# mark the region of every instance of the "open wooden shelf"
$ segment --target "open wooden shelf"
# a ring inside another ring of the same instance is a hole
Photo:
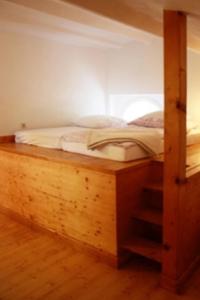
[[[134,237],[134,238],[130,240],[126,243],[123,246],[123,248],[133,253],[135,253],[151,259],[156,261],[160,263],[162,262],[162,244],[151,240],[140,237]]]
[[[153,224],[162,226],[163,222],[163,216],[162,211],[157,209],[145,208],[146,209],[141,209],[135,212],[134,211],[133,218],[144,221],[148,222]]]

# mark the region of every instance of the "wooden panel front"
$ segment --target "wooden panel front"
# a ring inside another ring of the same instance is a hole
[[[0,151],[0,205],[6,207],[37,224],[61,235],[68,236],[93,246],[100,250],[113,255],[117,254],[116,231],[116,209],[115,200],[116,196],[115,181],[115,176],[113,175],[60,163],[45,160],[7,152]]]

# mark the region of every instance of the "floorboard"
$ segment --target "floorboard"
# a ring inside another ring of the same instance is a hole
[[[139,300],[161,300],[165,299],[178,300],[180,296],[171,294],[163,289],[159,288],[159,271],[152,262],[137,258],[135,258],[125,269],[117,270],[101,262],[96,258],[87,255],[82,252],[75,249],[72,245],[52,237],[42,232],[38,232],[16,222],[5,216],[0,214],[0,300],[83,300],[126,300],[130,299]],[[200,270],[197,270],[181,297],[184,300],[195,300],[199,299],[200,291]]]

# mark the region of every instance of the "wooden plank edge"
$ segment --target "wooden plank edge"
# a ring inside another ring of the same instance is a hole
[[[182,294],[182,293],[187,281],[191,279],[191,276],[194,272],[200,265],[200,255],[198,255],[192,262],[188,268],[186,270],[180,277],[176,279],[172,279],[167,276],[164,274],[161,275],[160,285],[161,287],[170,291],[178,294]]]
[[[152,260],[158,262],[158,263],[162,263],[162,244],[147,239],[143,237],[133,237],[133,238],[123,245],[121,247],[126,250],[131,252],[132,253],[137,254]]]
[[[0,151],[13,154],[31,158],[36,159],[44,160],[45,161],[49,161],[53,163],[60,163],[68,165],[75,167],[82,168],[98,172],[112,175],[116,175],[119,171],[115,170],[106,169],[102,167],[97,167],[90,163],[85,164],[87,163],[76,162],[74,158],[74,161],[63,158],[58,158],[49,156],[45,154],[39,154],[33,151],[32,153],[26,152],[27,151],[22,152],[18,149],[14,149],[7,147],[6,146],[12,143],[8,143],[4,142],[5,143],[0,143]],[[61,151],[63,150],[57,149],[49,149],[52,151]],[[40,148],[41,147],[37,146],[27,145],[27,146]],[[75,155],[83,156],[83,154],[77,154]],[[21,143],[16,146],[20,147]]]
[[[118,169],[109,169],[105,167],[96,165],[95,164],[89,161],[86,163],[81,163],[79,160],[77,163],[76,158],[71,159],[55,157],[48,156],[48,154],[40,154],[33,151],[32,152],[32,153],[24,151],[20,151],[20,148],[21,144],[18,144],[16,149],[15,147],[15,149],[7,147],[6,146],[13,143],[5,143],[7,142],[1,143],[0,141],[0,151],[1,151],[22,156],[26,157],[30,157],[35,159],[39,159],[47,161],[49,161],[57,163],[61,163],[69,165],[76,167],[82,168],[98,172],[113,175],[120,175],[131,172],[136,171],[136,170],[147,166],[150,165],[151,161],[150,159],[146,159],[144,160],[142,159],[137,161],[137,164],[134,160],[131,162],[122,162],[114,161],[112,162],[117,164],[119,163],[123,165],[123,168],[122,166]],[[58,149],[50,149],[51,151],[62,152],[62,150]],[[77,156],[84,156],[86,155],[75,153],[71,153],[72,155],[74,154]],[[40,148],[43,148],[38,146],[26,145],[27,146]],[[101,158],[97,158],[95,159],[110,161],[105,159]],[[133,165],[129,166],[126,164],[133,163]]]
[[[84,242],[75,239],[69,236],[63,236],[53,231],[47,229],[38,224],[35,223],[27,218],[23,217],[19,214],[15,212],[8,208],[4,207],[0,205],[0,213],[1,213],[18,223],[19,223],[28,227],[32,230],[46,234],[55,239],[59,241],[67,244],[73,247],[75,250],[83,252],[87,255],[91,255],[96,259],[107,264],[112,267],[117,268],[121,267],[124,263],[124,259],[123,259],[121,254],[120,257],[116,256],[102,250],[96,248]]]
[[[133,219],[141,220],[145,222],[146,222],[159,226],[163,226],[163,215],[162,211],[161,211],[157,209],[153,209],[144,208],[136,210],[135,211],[133,214]]]
[[[0,143],[14,143],[15,141],[15,136],[13,135],[9,135],[7,136],[0,136]]]
[[[143,189],[145,190],[149,190],[157,192],[163,192],[163,182],[155,183],[152,182],[151,184],[151,182],[149,183],[144,184]]]

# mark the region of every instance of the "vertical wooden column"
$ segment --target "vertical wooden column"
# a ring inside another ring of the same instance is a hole
[[[179,267],[181,256],[181,252],[179,240],[180,229],[179,216],[180,211],[179,207],[181,199],[181,195],[186,181],[186,55],[187,51],[186,32],[186,17],[183,13],[175,11],[164,11],[164,82],[165,104],[165,139],[164,178],[164,214],[163,229],[164,237],[163,264],[161,284],[162,286],[173,290],[177,289],[180,276]]]

